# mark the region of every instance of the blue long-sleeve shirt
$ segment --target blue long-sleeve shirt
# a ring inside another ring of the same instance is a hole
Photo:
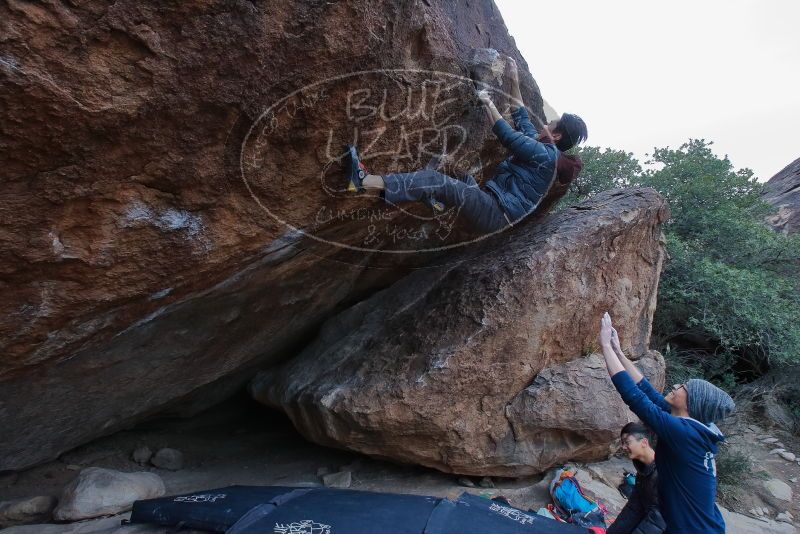
[[[512,117],[519,131],[516,130],[502,118],[497,120],[492,128],[502,145],[511,152],[511,156],[499,164],[494,177],[487,184],[487,188],[493,192],[504,210],[512,220],[518,220],[534,211],[551,186],[556,176],[556,162],[560,151],[551,143],[543,143],[538,140],[538,132],[531,122],[526,109],[521,107],[512,112]]]
[[[658,480],[659,502],[662,514],[667,524],[667,534],[716,533],[725,534],[725,523],[716,504],[716,468],[715,459],[718,443],[724,440],[724,436],[714,425],[708,426],[694,419],[670,415],[670,406],[645,378],[637,386],[625,370],[612,376],[612,381],[625,402],[637,416],[657,434],[656,465],[659,476]]]

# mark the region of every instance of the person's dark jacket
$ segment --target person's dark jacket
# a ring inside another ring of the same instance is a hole
[[[636,481],[632,495],[615,521],[607,530],[607,534],[662,534],[666,528],[666,524],[660,512],[658,503],[657,474],[655,461],[647,466],[638,460],[633,461],[637,471]]]
[[[531,122],[526,109],[520,106],[512,112],[514,123],[520,131],[516,131],[502,118],[497,120],[493,127],[493,131],[503,146],[511,152],[511,156],[499,164],[494,177],[485,185],[496,196],[501,206],[512,221],[518,220],[534,211],[555,180],[556,176],[556,164],[560,152],[553,143],[540,142],[538,132]]]
[[[626,371],[621,371],[612,376],[612,381],[624,401],[638,418],[656,433],[658,440],[656,451],[656,461],[659,474],[659,492],[660,510],[668,526],[667,532],[674,534],[701,532],[705,534],[725,534],[726,530],[724,519],[716,503],[717,477],[715,457],[718,451],[718,444],[726,438],[714,424],[705,424],[691,418],[670,415],[670,406],[644,377],[637,385]]]

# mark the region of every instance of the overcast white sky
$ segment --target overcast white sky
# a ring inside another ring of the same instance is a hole
[[[579,113],[587,123],[590,138],[586,144],[628,150],[642,158],[655,147],[677,147],[691,137],[712,140],[717,154],[727,154],[736,168],[749,167],[764,181],[800,156],[800,0],[672,0],[668,1],[616,0],[573,0],[565,3],[554,0],[495,0],[546,101],[559,112]]]

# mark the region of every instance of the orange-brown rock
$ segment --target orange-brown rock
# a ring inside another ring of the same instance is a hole
[[[248,382],[257,368],[295,353],[327,316],[399,278],[405,267],[425,264],[438,254],[401,254],[460,242],[459,228],[431,220],[424,206],[402,210],[342,197],[336,157],[341,144],[357,138],[369,164],[381,170],[413,169],[449,140],[454,173],[474,172],[501,155],[473,93],[474,49],[492,47],[524,64],[491,0],[464,3],[400,0],[296,1],[90,1],[74,3],[9,1],[0,3],[0,242],[0,471],[26,467],[166,409],[199,410]],[[522,68],[525,99],[533,112],[541,114],[542,100],[530,75]],[[507,86],[501,72],[490,83]]]
[[[622,425],[632,416],[615,392],[601,360],[594,352],[601,313],[610,311],[623,341],[623,348],[640,360],[657,387],[663,387],[663,359],[647,350],[664,253],[660,226],[669,214],[664,199],[651,189],[607,191],[584,203],[553,214],[539,224],[529,222],[473,251],[465,252],[446,265],[419,270],[327,321],[316,340],[295,358],[280,367],[261,372],[250,386],[257,400],[285,411],[302,434],[315,442],[462,474],[514,476],[540,472],[561,461],[599,457],[607,454]]]

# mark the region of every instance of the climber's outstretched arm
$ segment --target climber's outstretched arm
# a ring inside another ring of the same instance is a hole
[[[620,361],[612,345],[612,339],[614,330],[610,316],[606,311],[601,320],[601,327],[599,337],[602,353],[605,359],[608,373],[612,377],[618,373],[626,370]]]
[[[489,119],[492,124],[496,123],[497,120],[502,119],[502,115],[498,111],[489,94],[487,90],[482,90],[477,93],[479,99],[483,105]]]
[[[510,104],[512,115],[516,128],[522,132],[525,136],[538,140],[538,131],[531,121],[522,99],[520,88],[517,64],[513,58],[508,57],[507,61],[511,83],[511,99]]]
[[[493,131],[501,143],[505,147],[516,157],[525,162],[547,164],[555,159],[555,147],[546,145],[533,138],[515,130],[502,117],[486,91],[478,91],[478,97],[484,105],[490,120],[494,122]],[[528,116],[525,108],[519,108],[513,113]]]
[[[620,362],[636,384],[640,383],[644,377],[638,369],[625,355],[621,348],[621,346],[617,331],[612,327],[611,345]]]
[[[493,131],[502,145],[508,149],[513,155],[524,162],[545,165],[555,160],[557,156],[555,145],[546,145],[540,142],[535,138],[526,135],[513,129],[502,117],[494,122]],[[519,108],[516,112],[524,112],[524,108]]]
[[[509,70],[509,74],[511,79],[511,101],[510,103],[512,111],[517,108],[524,107],[524,103],[522,98],[520,89],[517,64],[513,58],[508,57],[507,62]]]

